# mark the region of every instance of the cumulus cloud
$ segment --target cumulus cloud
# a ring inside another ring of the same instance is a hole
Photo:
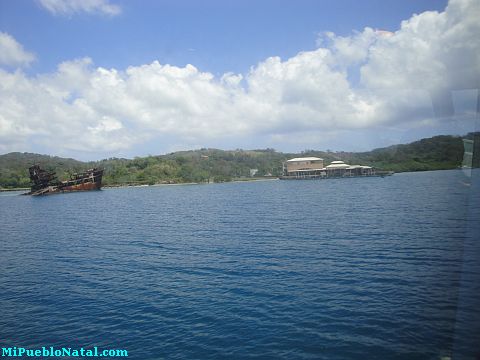
[[[247,74],[228,73],[218,78],[191,65],[178,67],[158,62],[121,69],[95,67],[92,59],[86,58],[63,62],[54,73],[30,77],[19,70],[14,72],[0,71],[0,141],[6,149],[16,150],[21,144],[34,143],[75,151],[90,150],[108,155],[154,138],[167,138],[177,143],[210,145],[221,139],[225,143],[241,146],[254,137],[260,139],[257,147],[294,143],[300,147],[327,146],[326,139],[351,134],[379,133],[379,129],[435,128],[443,120],[436,118],[432,102],[436,95],[448,90],[479,88],[480,44],[475,37],[480,31],[478,8],[473,0],[452,0],[444,12],[425,12],[403,22],[396,32],[379,31],[368,28],[345,37],[324,33],[318,49],[300,53],[287,60],[271,57],[254,66]],[[352,68],[358,70],[360,77],[356,84],[348,77]]]
[[[82,151],[86,149],[112,151],[125,148],[137,141],[139,135],[129,134],[119,121],[113,117],[103,114],[96,109],[83,98],[75,98],[75,86],[67,89],[69,82],[74,80],[70,73],[64,72],[60,68],[58,73],[51,77],[30,78],[20,71],[12,73],[0,71],[0,142],[24,148],[36,144],[42,145],[49,148]],[[65,80],[65,84],[60,83]]]
[[[425,12],[419,15],[414,15],[411,19],[402,22],[400,29],[392,36],[380,39],[370,47],[368,62],[361,69],[363,85],[370,87],[422,88],[439,89],[475,89],[479,87],[480,49],[478,38],[480,27],[478,21],[480,14],[480,6],[474,0],[456,0],[449,3],[445,12]]]
[[[0,65],[15,66],[24,66],[30,63],[35,60],[35,56],[31,53],[24,50],[23,46],[16,41],[12,36],[4,32],[0,32]]]
[[[320,47],[324,46],[330,49],[334,55],[337,67],[347,68],[347,67],[364,63],[367,59],[369,54],[369,49],[378,38],[384,36],[388,36],[389,32],[374,30],[368,27],[361,32],[356,32],[351,36],[338,36],[332,32],[326,32],[320,35],[317,43]]]
[[[117,15],[121,13],[121,7],[115,4],[110,3],[108,0],[38,0],[39,4],[51,13],[55,15],[71,15],[79,13],[100,14],[111,16]]]

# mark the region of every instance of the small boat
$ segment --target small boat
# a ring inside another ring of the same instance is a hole
[[[59,181],[56,176],[55,172],[49,172],[43,169],[41,169],[39,165],[34,165],[29,168],[30,179],[32,183],[31,187],[31,191],[25,194],[35,196],[66,192],[72,192],[96,190],[100,190],[102,185],[103,169],[99,169],[95,168],[87,170],[81,173],[72,174],[69,180],[65,181]]]

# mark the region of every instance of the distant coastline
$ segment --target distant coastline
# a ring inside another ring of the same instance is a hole
[[[21,187],[23,188],[0,188],[0,192],[6,192],[23,191],[29,191],[30,189],[31,188],[27,188]]]
[[[205,185],[214,184],[214,182],[186,182],[182,183],[167,183],[145,184],[131,184],[109,185],[103,186],[104,189],[129,188],[148,187],[178,186],[199,185]],[[268,178],[241,178],[233,179],[227,182],[236,183],[253,182],[268,181],[279,180],[279,177],[270,177]]]
[[[377,171],[405,172],[455,169],[463,167],[465,155],[464,139],[480,139],[480,133],[470,133],[463,136],[442,135],[424,139],[407,144],[400,144],[364,152],[355,152],[306,150],[300,153],[283,153],[273,149],[237,150],[202,149],[176,152],[158,156],[137,157],[133,159],[111,158],[98,161],[84,162],[73,159],[39,154],[17,152],[0,155],[0,191],[11,190],[24,190],[31,186],[27,168],[33,164],[38,164],[48,170],[55,171],[60,180],[68,179],[70,174],[95,167],[104,169],[103,187],[120,187],[157,185],[218,183],[236,181],[256,181],[281,177],[283,173],[282,164],[289,159],[299,157],[316,157],[324,159],[326,164],[336,161],[343,161],[349,164],[361,164],[373,168]],[[478,156],[472,158],[473,150],[469,149],[469,155],[473,168],[478,166]],[[474,141],[477,147],[478,141]]]

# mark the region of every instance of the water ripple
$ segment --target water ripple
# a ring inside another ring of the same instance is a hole
[[[456,317],[458,290],[462,269],[462,245],[465,239],[468,193],[460,184],[461,171],[416,174],[401,174],[388,178],[350,179],[346,181],[301,181],[221,184],[205,186],[131,188],[36,198],[4,195],[0,199],[1,276],[0,281],[0,333],[4,346],[97,346],[111,348],[127,348],[132,359],[365,359],[438,359],[452,352],[455,322],[467,321]],[[462,358],[469,358],[469,349],[459,346]]]

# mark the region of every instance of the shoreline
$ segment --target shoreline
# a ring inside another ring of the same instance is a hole
[[[101,187],[101,189],[110,189],[131,188],[152,187],[168,186],[172,186],[191,185],[195,185],[204,184],[202,183],[195,183],[191,182],[189,183],[182,183],[162,184],[153,184],[151,185],[147,184],[137,185],[127,185],[129,184],[121,185],[106,185]]]
[[[28,191],[31,189],[29,188],[14,188],[10,189],[2,188],[1,187],[0,192],[4,192],[21,191]]]
[[[279,177],[274,177],[270,178],[236,178],[230,181],[218,182],[196,182],[174,183],[169,183],[161,184],[163,183],[155,184],[145,184],[127,185],[129,184],[121,185],[108,185],[102,186],[102,189],[130,188],[151,187],[174,186],[200,185],[222,184],[227,183],[255,182],[256,181],[270,181],[279,180]]]
[[[163,183],[148,185],[150,184],[141,184],[131,185],[127,184],[117,185],[105,185],[100,188],[105,189],[129,188],[150,187],[175,186],[200,185],[220,184],[225,183],[240,183],[245,182],[266,181],[270,181],[279,180],[279,177],[274,177],[270,178],[236,178],[230,181],[220,182],[196,182],[174,183],[169,183],[161,184]],[[13,189],[0,188],[0,192],[30,191],[30,188],[24,187],[26,188],[11,188]]]

